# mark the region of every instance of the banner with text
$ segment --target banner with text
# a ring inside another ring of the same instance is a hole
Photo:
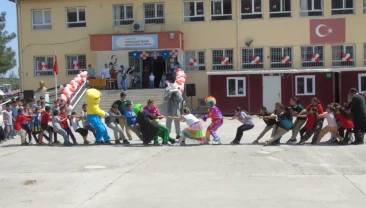
[[[154,49],[158,48],[158,35],[156,34],[149,34],[147,35],[136,35],[116,36],[112,36],[112,50],[120,50],[139,49]]]

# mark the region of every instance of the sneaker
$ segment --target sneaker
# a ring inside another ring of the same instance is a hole
[[[165,146],[170,146],[173,145],[169,142],[162,142],[162,145]]]
[[[112,145],[111,141],[110,140],[104,141],[103,145],[104,144],[105,145]]]
[[[116,140],[115,142],[116,146],[117,144],[121,144],[123,143],[119,140]]]
[[[73,141],[73,145],[78,145],[77,141]]]
[[[173,145],[175,146],[179,146],[182,145],[178,142],[177,142]]]
[[[220,138],[215,138],[212,143],[214,145],[221,145],[221,143]]]
[[[268,146],[270,144],[266,141],[263,146]]]
[[[294,144],[298,141],[295,139],[291,139],[287,141],[286,144]]]
[[[234,140],[229,143],[232,145],[239,145],[241,143],[239,142],[238,141],[234,139]]]
[[[122,144],[127,145],[131,143],[126,139],[124,139],[122,143]]]
[[[174,144],[176,141],[173,139],[171,137],[168,141],[169,143]],[[185,141],[182,141],[182,143],[185,143]]]
[[[210,144],[211,142],[211,140],[206,138],[205,144]]]
[[[84,140],[84,145],[89,145],[91,143],[87,140]]]
[[[62,143],[59,141],[55,141],[54,144],[56,145],[60,145]]]
[[[355,141],[351,143],[353,145],[357,145],[364,144],[364,141]]]
[[[254,140],[252,143],[252,144],[256,145],[254,144],[259,144],[259,141],[258,140]]]
[[[51,141],[49,141],[48,145],[52,145],[55,144]]]
[[[304,145],[305,143],[305,141],[301,141],[297,144],[300,145]]]
[[[21,146],[28,146],[30,144],[26,143],[22,143]]]
[[[98,145],[103,145],[105,143],[101,141],[97,141],[93,144]]]
[[[69,142],[64,142],[63,145],[66,146],[70,146],[73,145]]]
[[[159,142],[154,142],[154,146],[161,146]]]
[[[180,135],[177,135],[176,138],[177,140],[180,139]]]

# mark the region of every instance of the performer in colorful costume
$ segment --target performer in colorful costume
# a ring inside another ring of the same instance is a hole
[[[101,118],[110,116],[107,113],[99,108],[100,98],[101,98],[101,94],[98,90],[94,89],[88,89],[86,92],[87,111],[87,118],[89,122],[95,129],[97,131],[96,140],[95,144],[111,144],[110,139],[110,137],[106,128],[103,123]],[[102,138],[104,138],[104,142],[103,143]]]
[[[176,78],[175,82],[171,83],[167,82],[166,94],[165,95],[164,99],[167,105],[166,122],[166,126],[169,130],[170,133],[171,131],[171,126],[173,119],[169,118],[170,117],[181,117],[182,112],[185,107],[185,103],[183,98],[184,86],[186,77],[185,73],[181,69],[177,69]],[[180,137],[180,124],[179,120],[174,120],[176,134],[177,134],[176,138],[179,139]]]
[[[209,143],[210,141],[210,135],[212,135],[214,139],[212,144],[221,144],[220,139],[217,134],[216,132],[219,127],[223,124],[223,117],[221,112],[216,105],[216,100],[214,97],[210,96],[206,98],[205,101],[209,106],[208,113],[204,115],[203,115],[202,119],[206,122],[207,118],[211,118],[213,120],[207,129],[206,134],[206,142]]]

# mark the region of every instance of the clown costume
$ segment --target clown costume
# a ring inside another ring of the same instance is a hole
[[[207,119],[207,118],[211,118],[213,120],[207,129],[206,134],[206,143],[210,143],[210,135],[214,136],[213,137],[213,143],[211,144],[217,145],[221,144],[220,139],[217,134],[216,132],[218,129],[223,123],[223,117],[221,112],[216,105],[216,100],[214,97],[210,96],[206,98],[205,101],[209,106],[208,113],[203,116],[202,118],[205,122]]]

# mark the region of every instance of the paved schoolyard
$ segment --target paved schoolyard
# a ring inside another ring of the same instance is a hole
[[[266,147],[250,144],[264,127],[262,120],[256,119],[256,128],[244,134],[241,146],[232,146],[228,145],[234,136],[236,127],[240,124],[236,121],[226,121],[218,133],[222,138],[223,146],[214,146],[193,144],[183,147],[152,146],[144,147],[135,139],[131,146],[94,146],[58,147],[19,146],[19,138],[0,145],[0,208],[100,208],[104,207],[113,208],[127,207],[132,208],[167,208],[238,207],[285,208],[301,207],[364,208],[366,203],[366,145],[358,146],[331,146],[327,145],[313,146],[292,146],[286,145]],[[288,134],[281,141],[286,142],[290,135]],[[269,133],[263,140],[268,139]],[[324,140],[328,139],[328,134]]]

